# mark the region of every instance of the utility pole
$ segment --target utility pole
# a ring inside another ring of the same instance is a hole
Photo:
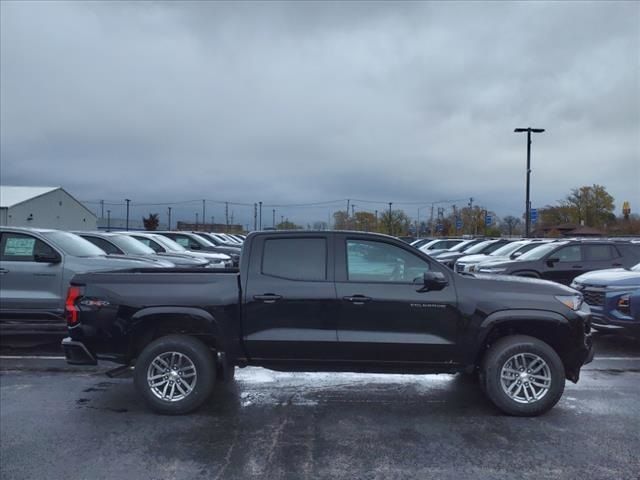
[[[457,208],[455,204],[453,206],[454,218],[455,226],[454,224],[456,235],[456,236],[458,235],[458,231],[457,220],[458,219],[457,214]]]
[[[257,203],[254,202],[254,231],[258,230],[257,229]]]
[[[528,127],[526,128],[516,128],[513,132],[518,133],[527,132],[527,159],[526,182],[526,198],[525,221],[525,236],[527,239],[530,235],[530,220],[531,222],[530,213],[531,208],[530,195],[531,154],[531,133],[541,133],[545,131],[545,129]]]
[[[389,235],[391,235],[393,234],[392,215],[392,202],[390,202],[388,203],[389,207]]]
[[[262,207],[263,203],[261,200],[259,203],[259,230],[262,230]]]
[[[111,210],[107,210],[107,231],[110,231],[110,224],[111,214]]]
[[[477,235],[477,220],[475,217],[473,210],[473,201],[474,201],[473,197],[470,197],[468,205],[470,218],[473,223],[472,224],[472,229],[471,233]]]
[[[130,230],[129,229],[129,211],[130,199],[125,199],[126,203],[126,231]]]
[[[171,215],[172,207],[168,207],[168,230],[171,230]]]
[[[195,215],[195,230],[198,231],[198,227],[199,221],[198,216],[198,212],[196,212]]]
[[[228,206],[228,202],[225,202],[225,220],[226,228],[225,233],[228,232],[229,228],[229,215]]]
[[[348,231],[350,228],[349,212],[350,206],[350,199],[347,199],[347,205],[345,219],[345,227]]]
[[[205,199],[203,199],[202,202],[202,218],[203,228],[206,224],[205,207],[206,203]]]
[[[101,210],[101,219],[104,219],[104,200],[100,200]]]
[[[434,208],[434,204],[432,201],[431,206],[430,212],[429,229],[430,235],[433,236],[433,222]]]
[[[272,209],[272,227],[275,227],[275,220],[276,212],[275,214],[276,210],[274,209]]]

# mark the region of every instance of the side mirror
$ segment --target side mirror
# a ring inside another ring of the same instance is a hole
[[[549,267],[553,267],[555,263],[559,262],[560,260],[560,259],[556,257],[551,257],[553,258],[548,258],[546,262]]]
[[[422,292],[431,291],[436,291],[441,290],[448,285],[448,281],[443,273],[439,272],[429,271],[423,274],[423,287],[418,291]]]
[[[514,259],[522,255],[522,252],[518,251],[519,252],[514,252],[511,256],[511,257],[509,258]]]
[[[34,261],[38,263],[49,263],[53,264],[60,263],[62,260],[59,254],[55,252],[47,253],[36,254],[34,257]]]
[[[191,244],[190,247],[191,250],[201,250],[201,245],[194,242],[194,243]]]

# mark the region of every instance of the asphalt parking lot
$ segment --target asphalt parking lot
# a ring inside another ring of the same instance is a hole
[[[105,368],[68,368],[53,346],[10,348],[3,344],[0,362],[0,467],[3,479],[196,479],[290,479],[320,478],[511,479],[638,479],[640,467],[640,340],[614,335],[596,336],[597,358],[583,370],[582,380],[576,385],[569,382],[561,402],[547,415],[536,418],[512,418],[501,415],[483,396],[473,381],[460,376],[441,376],[279,373],[257,368],[239,370],[234,384],[218,389],[209,403],[195,414],[181,417],[158,416],[147,411],[127,378],[110,379],[104,376]]]

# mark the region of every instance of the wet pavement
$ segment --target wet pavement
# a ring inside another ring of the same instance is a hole
[[[340,373],[279,373],[257,368],[238,369],[235,383],[218,389],[205,407],[190,416],[168,417],[150,413],[137,396],[130,379],[104,377],[105,367],[71,368],[55,357],[60,352],[43,346],[2,347],[0,364],[0,470],[2,479],[198,479],[316,479],[535,479],[639,479],[640,465],[640,341],[628,337],[602,335],[596,336],[597,357],[585,370],[578,385],[568,382],[563,398],[551,412],[539,418],[514,418],[501,415],[484,397],[473,380],[457,375],[375,375]]]

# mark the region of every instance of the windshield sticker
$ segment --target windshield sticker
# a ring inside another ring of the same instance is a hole
[[[6,243],[4,253],[4,255],[9,256],[33,256],[34,249],[36,240],[33,238],[14,238],[8,237]]]

